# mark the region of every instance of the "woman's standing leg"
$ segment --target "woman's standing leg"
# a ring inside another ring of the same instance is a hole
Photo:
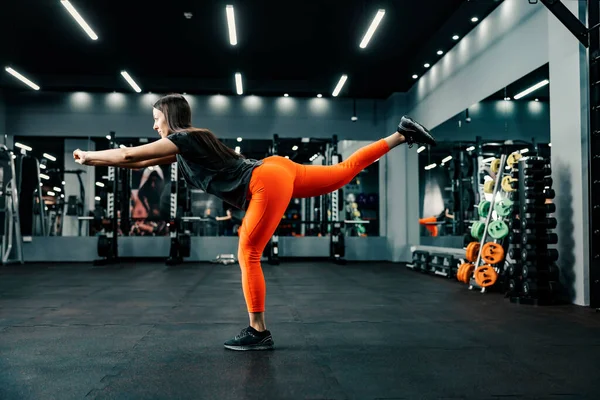
[[[234,338],[224,343],[226,348],[234,350],[263,350],[273,348],[271,333],[267,330],[264,317],[266,294],[266,286],[260,261],[264,250],[280,222],[290,202],[295,178],[295,165],[290,161],[280,157],[265,160],[263,164],[254,170],[250,185],[251,199],[241,226],[239,230],[239,245],[238,256],[241,270],[243,291],[249,315],[250,325]]]

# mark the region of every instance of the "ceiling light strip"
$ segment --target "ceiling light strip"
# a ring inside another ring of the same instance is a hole
[[[236,73],[235,75],[236,91],[238,95],[242,95],[243,93],[243,89],[242,78],[241,73]]]
[[[26,84],[30,87],[35,90],[39,90],[40,88],[39,86],[21,74],[10,67],[6,67],[5,70],[12,75]]]
[[[122,71],[121,74],[124,78],[137,93],[141,93],[141,89],[137,84],[131,77],[128,72],[124,71]]]
[[[385,14],[385,10],[381,9],[380,9],[375,16],[371,24],[363,38],[360,44],[360,48],[366,48],[371,39],[379,25],[382,19]]]
[[[348,76],[345,74],[343,74],[337,84],[332,94],[333,97],[337,97],[339,94],[344,85],[347,80]]]
[[[233,46],[237,45],[237,36],[235,20],[234,7],[231,5],[227,5],[226,8],[226,14],[227,18],[228,28],[230,43]]]
[[[96,34],[73,6],[68,0],[61,0],[61,3],[71,15],[75,20],[88,35],[92,40],[96,40],[99,38]]]
[[[546,79],[542,81],[533,86],[514,96],[514,99],[517,100],[546,85],[549,84],[549,81],[550,80]]]

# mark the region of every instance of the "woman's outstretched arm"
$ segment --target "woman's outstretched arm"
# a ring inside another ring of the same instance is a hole
[[[129,147],[99,151],[83,151],[79,149],[75,150],[73,154],[75,161],[83,165],[98,166],[120,166],[125,167],[129,164],[151,160],[175,156],[179,151],[177,146],[169,139],[164,138],[152,143],[134,147]]]
[[[171,164],[177,161],[175,155],[170,156],[151,159],[143,161],[127,162],[123,162],[115,165],[108,162],[102,161],[98,161],[94,162],[93,166],[112,166],[124,168],[135,169],[140,169],[160,165],[166,165]]]

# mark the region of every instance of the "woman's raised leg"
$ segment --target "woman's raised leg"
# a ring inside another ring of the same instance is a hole
[[[298,165],[296,174],[296,178],[292,197],[297,198],[315,197],[329,193],[339,189],[346,185],[359,173],[395,147],[406,142],[411,146],[415,144],[424,144],[435,145],[435,141],[426,129],[408,117],[403,117],[396,132],[384,138],[365,146],[353,153],[350,157],[338,164],[328,166],[308,165]]]

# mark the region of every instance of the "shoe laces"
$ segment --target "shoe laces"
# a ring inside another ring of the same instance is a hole
[[[236,335],[235,339],[238,340],[246,336],[250,335],[249,330],[248,328],[245,328],[241,330],[240,334]]]

